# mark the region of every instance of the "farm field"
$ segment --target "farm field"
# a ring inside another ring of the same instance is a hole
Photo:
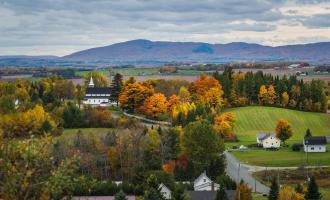
[[[254,144],[256,143],[256,134],[261,133],[273,133],[278,119],[282,118],[288,120],[292,127],[293,131],[293,135],[287,142],[290,146],[294,143],[302,143],[305,132],[309,127],[313,135],[323,136],[326,135],[330,135],[330,114],[307,112],[299,111],[287,109],[270,107],[250,106],[251,107],[246,107],[227,109],[224,111],[233,112],[237,120],[234,130],[240,141],[236,143],[226,143],[227,148],[234,146]],[[299,166],[305,164],[306,160],[306,156],[304,152],[293,152],[290,147],[285,147],[277,151],[266,151],[260,148],[252,148],[249,150],[244,152],[238,151],[234,151],[231,153],[241,161],[253,165],[282,167],[289,166]],[[309,154],[309,165],[330,165],[330,152],[318,153]],[[330,144],[326,147],[330,150]]]

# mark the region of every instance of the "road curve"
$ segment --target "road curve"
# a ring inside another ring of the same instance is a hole
[[[252,188],[253,192],[256,191],[257,193],[268,194],[270,189],[265,185],[256,180],[250,173],[247,168],[240,164],[241,163],[228,152],[226,150],[224,153],[226,157],[227,161],[227,165],[226,170],[227,173],[233,180],[238,181],[243,180]]]

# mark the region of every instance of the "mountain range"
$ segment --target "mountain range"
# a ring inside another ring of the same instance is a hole
[[[313,63],[330,63],[330,42],[326,42],[303,44],[280,46],[275,47],[241,42],[237,42],[224,44],[215,44],[196,42],[177,42],[155,41],[141,39],[113,44],[108,46],[93,48],[73,53],[63,57],[34,57],[19,57],[17,58],[25,61],[32,60],[42,61],[41,63],[45,64],[45,60],[50,60],[50,64],[60,65],[65,64],[75,65],[74,63],[80,65],[83,63],[88,65],[99,64],[112,64],[116,65],[131,64],[162,64],[172,62],[208,63],[222,63],[246,61],[303,61]],[[0,57],[0,65],[4,64],[1,60],[11,58],[10,57]]]

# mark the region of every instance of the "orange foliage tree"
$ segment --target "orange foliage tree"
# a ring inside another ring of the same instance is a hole
[[[119,98],[120,106],[124,109],[128,110],[129,112],[140,111],[141,111],[141,107],[142,107],[145,100],[153,94],[154,90],[153,88],[147,86],[147,84],[143,84],[138,82],[133,82],[126,85],[125,85],[122,91],[119,96]]]
[[[214,119],[214,126],[217,132],[220,136],[224,138],[229,139],[233,138],[233,132],[234,124],[236,120],[233,113],[229,112],[227,112],[220,115],[216,115]]]
[[[171,160],[162,165],[162,167],[163,171],[169,174],[173,174],[173,173],[175,169],[175,161]]]
[[[293,133],[292,130],[291,126],[287,120],[283,119],[279,119],[276,126],[275,130],[276,134],[276,137],[280,139],[284,144],[285,142],[285,141],[291,137]]]
[[[162,114],[166,113],[167,111],[168,103],[164,94],[160,93],[156,93],[145,100],[143,110],[146,115],[153,118],[157,118]]]
[[[279,194],[279,198],[277,199],[282,200],[304,200],[304,195],[296,192],[293,188],[289,187],[284,187],[280,189]]]
[[[208,105],[212,107],[222,106],[223,101],[222,97],[223,93],[222,87],[218,81],[213,77],[206,77],[208,76],[204,74],[200,74],[200,79],[194,82],[189,88],[190,93],[193,94],[193,100],[200,103],[204,105]]]

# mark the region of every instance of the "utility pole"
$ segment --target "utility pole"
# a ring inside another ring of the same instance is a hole
[[[239,187],[240,181],[240,160],[238,164],[237,178],[237,184]],[[240,200],[240,187],[238,190],[238,200]]]

